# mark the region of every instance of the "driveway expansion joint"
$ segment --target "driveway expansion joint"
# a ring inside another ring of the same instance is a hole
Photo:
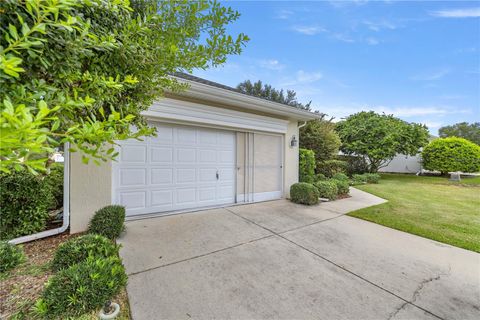
[[[153,267],[143,270],[126,274],[129,276],[133,276],[147,272],[157,269],[173,265],[203,257],[220,252],[239,247],[240,246],[263,240],[274,236],[274,234],[269,235],[265,236],[259,238],[247,241],[237,244],[216,250],[206,253],[183,259],[175,261],[161,265]]]
[[[387,320],[391,319],[397,314],[407,305],[411,305],[441,320],[447,320],[424,308],[415,304],[416,296],[422,290],[426,283],[434,281],[439,279],[440,275],[433,277],[421,282],[417,288],[414,292],[414,300],[412,297],[412,302],[377,284],[350,270],[345,267],[340,265],[325,257],[289,239],[281,234],[294,230],[300,229],[307,226],[307,225],[282,232],[278,233],[263,226],[241,215],[234,212],[227,208],[225,210],[255,225],[264,229],[302,249],[346,272],[380,289],[396,297],[404,302],[389,316]],[[319,224],[322,222],[327,221],[338,218],[342,216],[348,214],[346,213],[341,215],[312,223],[310,225]]]

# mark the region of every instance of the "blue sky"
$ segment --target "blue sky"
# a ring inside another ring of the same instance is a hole
[[[233,86],[246,79],[263,81],[277,88],[292,89],[296,91],[300,101],[307,102],[311,100],[313,108],[339,119],[360,110],[371,110],[393,114],[405,120],[424,123],[434,135],[440,126],[463,121],[471,122],[480,121],[480,2],[476,1],[426,1],[422,2],[392,1],[356,1],[350,2],[324,1],[310,2],[230,1],[226,3],[241,13],[241,18],[228,28],[231,33],[245,32],[251,39],[241,56],[230,57],[227,63],[220,68],[194,71],[195,75],[214,81]]]

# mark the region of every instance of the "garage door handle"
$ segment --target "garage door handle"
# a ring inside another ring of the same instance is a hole
[[[219,174],[217,169],[216,174],[216,178],[218,181],[219,177]]]

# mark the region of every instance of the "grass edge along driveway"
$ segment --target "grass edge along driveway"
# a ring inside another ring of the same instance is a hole
[[[359,210],[349,213],[349,215],[355,217],[406,232],[476,252],[480,252],[480,177],[462,179],[461,183],[448,181],[447,177],[435,177],[398,174],[383,174],[379,184],[372,184],[356,186],[357,188],[388,200],[388,202],[380,205]]]

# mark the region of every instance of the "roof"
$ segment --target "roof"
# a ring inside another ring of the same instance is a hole
[[[305,121],[321,118],[321,114],[315,113],[288,105],[245,93],[235,88],[185,73],[177,72],[173,74],[173,76],[180,79],[186,80],[191,86],[190,90],[191,94],[186,93],[185,95],[197,96],[201,95],[208,100],[218,100],[218,102],[223,102],[227,101],[247,109],[253,109],[264,112],[274,114],[285,116],[289,118]],[[213,93],[206,97],[207,93],[199,87],[220,89],[214,95]],[[219,92],[223,93],[220,98]],[[224,101],[219,101],[222,97]]]

